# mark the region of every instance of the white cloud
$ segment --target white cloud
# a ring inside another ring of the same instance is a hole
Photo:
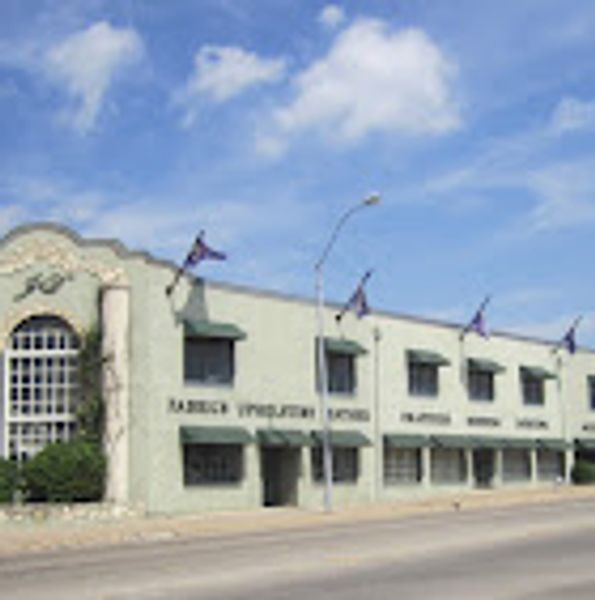
[[[134,30],[114,28],[108,23],[102,21],[94,24],[86,29],[73,34],[54,46],[47,52],[45,64],[47,75],[65,88],[68,95],[72,97],[74,106],[64,114],[65,121],[79,132],[86,133],[94,127],[105,97],[116,75],[126,67],[140,60],[144,52],[142,40]]]
[[[595,101],[587,102],[571,97],[566,97],[561,100],[554,111],[552,116],[550,128],[555,133],[564,133],[572,131],[591,130],[595,129]]]
[[[277,109],[273,116],[273,133],[267,134],[286,137],[308,130],[317,130],[341,142],[355,142],[372,132],[398,132],[416,135],[445,133],[460,126],[459,110],[454,98],[453,82],[457,69],[426,34],[418,29],[409,29],[396,32],[390,30],[386,23],[378,20],[360,19],[337,36],[328,54],[294,77],[295,98],[287,106]]]
[[[239,47],[213,46],[207,45],[199,49],[194,58],[194,71],[184,88],[178,91],[175,97],[175,102],[187,108],[184,123],[187,127],[194,122],[198,109],[198,104],[201,98],[206,97],[212,102],[221,103],[226,101],[250,88],[260,84],[276,82],[282,78],[286,69],[285,61],[281,58],[270,59],[260,57],[254,53],[246,51]]]
[[[318,17],[318,20],[320,24],[329,29],[333,29],[339,26],[345,19],[345,12],[339,5],[329,4],[323,8]]]

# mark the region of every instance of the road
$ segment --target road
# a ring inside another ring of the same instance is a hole
[[[172,541],[155,541],[121,546],[8,557],[0,559],[0,597],[25,599],[72,598],[106,599],[169,598],[244,600],[285,600],[310,599],[341,600],[398,598],[448,599],[580,599],[595,598],[595,501],[577,500],[560,503],[495,509],[465,510],[386,521],[358,522],[305,528]]]

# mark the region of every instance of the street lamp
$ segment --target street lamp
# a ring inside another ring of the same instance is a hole
[[[332,456],[330,440],[330,423],[328,405],[328,375],[324,339],[324,318],[323,314],[324,300],[324,289],[323,266],[343,227],[347,220],[360,209],[378,204],[380,200],[379,194],[372,194],[345,212],[337,222],[325,247],[319,259],[315,264],[317,309],[317,328],[318,332],[317,345],[317,358],[319,393],[319,401],[322,423],[322,444],[324,488],[324,510],[328,512],[332,511]]]

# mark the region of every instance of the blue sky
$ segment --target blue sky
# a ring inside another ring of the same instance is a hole
[[[585,316],[578,333],[579,343],[595,346],[595,289],[590,260],[595,228],[595,4],[590,0],[503,0],[497,3],[468,0],[356,0],[337,3],[285,0],[70,1],[2,0],[0,16],[0,232],[29,221],[56,220],[86,236],[119,238],[127,245],[179,262],[197,231],[205,228],[209,244],[229,254],[227,262],[204,264],[198,269],[205,277],[309,296],[313,294],[313,267],[341,213],[375,190],[383,196],[381,205],[358,212],[347,224],[326,264],[326,295],[337,302],[347,298],[365,269],[375,269],[367,289],[371,305],[380,309],[464,322],[487,293],[494,295],[487,314],[490,327],[556,339],[577,315]]]

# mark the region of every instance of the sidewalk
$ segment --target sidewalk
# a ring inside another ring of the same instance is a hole
[[[330,514],[294,508],[278,508],[233,512],[200,513],[195,515],[140,517],[126,517],[104,521],[48,521],[0,524],[0,556],[51,551],[57,549],[102,546],[228,535],[312,527],[325,524],[335,524],[387,519],[397,519],[415,515],[531,504],[541,504],[583,499],[592,499],[595,503],[595,486],[581,487],[555,487],[520,490],[477,490],[388,504],[377,504],[337,510]]]

